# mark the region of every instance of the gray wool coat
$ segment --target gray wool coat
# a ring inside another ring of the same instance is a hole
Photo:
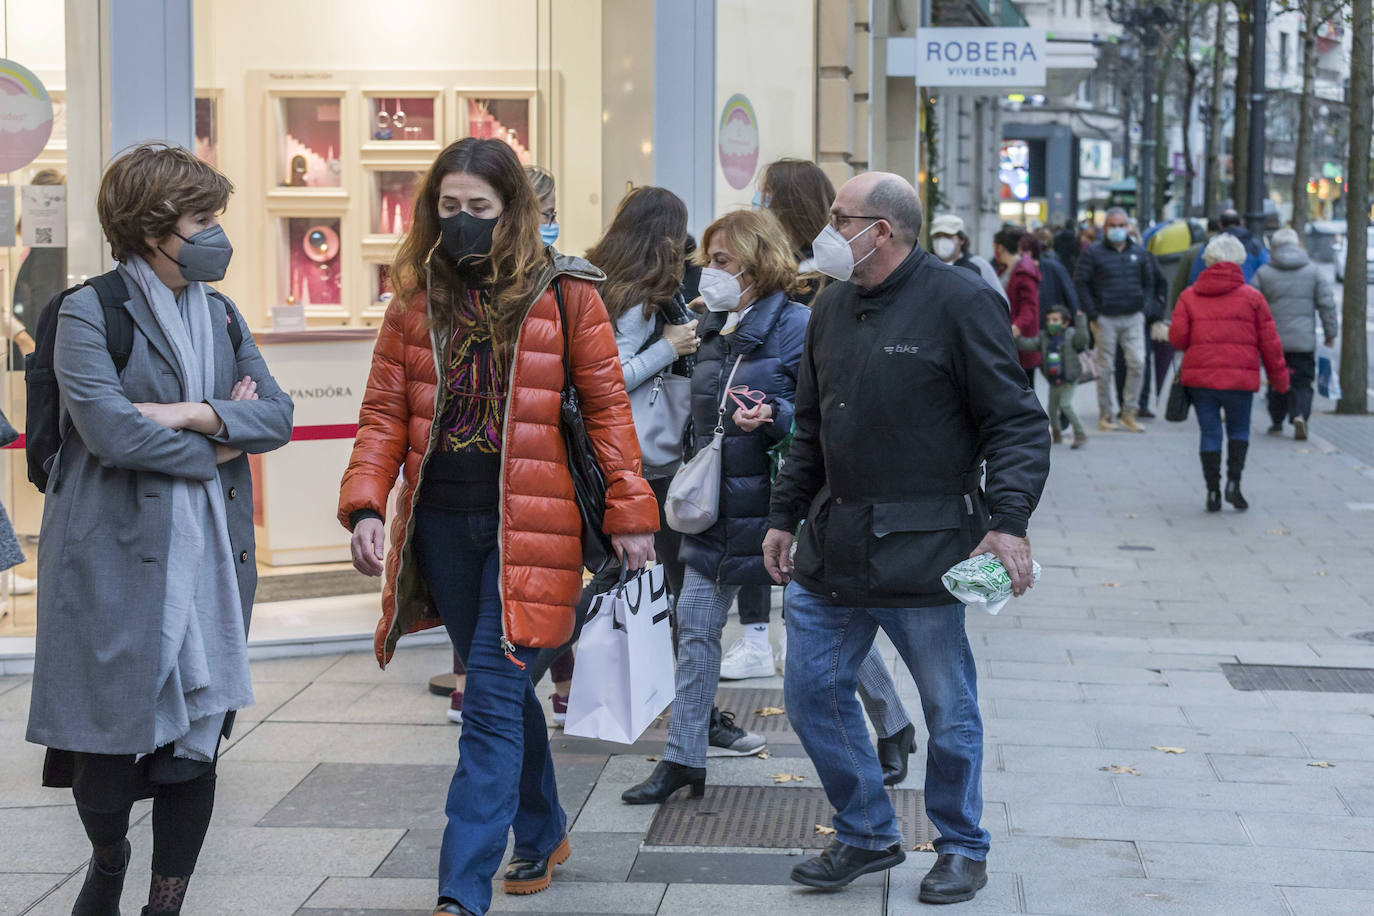
[[[45,504],[38,552],[38,625],[27,740],[53,748],[108,754],[146,753],[154,749],[154,707],[172,511],[171,488],[175,477],[219,482],[224,492],[230,540],[237,566],[245,639],[256,587],[253,505],[248,457],[280,447],[291,438],[294,403],[272,377],[240,314],[233,310],[244,335],[236,356],[227,329],[216,337],[214,397],[207,399],[226,425],[221,442],[246,454],[218,466],[214,441],[193,431],[173,431],[141,416],[134,403],[183,401],[184,384],[174,353],[138,286],[120,267],[130,296],[125,305],[134,323],[133,349],[122,375],[117,375],[107,344],[103,312],[95,291],[87,287],[67,297],[59,313],[54,361],[61,397],[65,439],[53,463]],[[258,401],[228,401],[234,382],[246,375],[258,382]],[[207,296],[213,313],[221,301]]]
[[[1249,282],[1264,295],[1274,319],[1285,352],[1312,353],[1316,347],[1316,315],[1320,314],[1323,336],[1335,339],[1339,331],[1337,310],[1331,286],[1321,274],[1304,249],[1294,245],[1284,245],[1272,250],[1269,262],[1259,267]]]

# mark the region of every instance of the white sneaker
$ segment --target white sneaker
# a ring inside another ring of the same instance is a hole
[[[37,588],[37,580],[20,575],[17,571],[11,570],[4,574],[2,589],[6,592],[11,592],[15,595],[28,595],[34,593]]]
[[[737,680],[773,676],[775,672],[771,651],[766,647],[759,647],[742,638],[733,644],[722,659],[720,674],[721,680]]]
[[[775,658],[776,668],[779,674],[785,673],[785,667],[787,651],[787,635],[785,627],[781,631],[778,648],[775,652]]]

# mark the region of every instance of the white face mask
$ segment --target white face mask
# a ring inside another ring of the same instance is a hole
[[[714,267],[707,267],[702,270],[699,285],[699,292],[708,309],[713,312],[732,312],[738,308],[742,294],[752,287],[740,288],[738,278],[744,273],[742,269],[738,274],[732,275],[725,271]]]
[[[880,221],[875,220],[850,239],[846,239],[833,225],[827,224],[812,243],[814,260],[819,271],[839,281],[847,281],[852,276],[854,269],[876,251],[876,247],[856,262],[853,255],[851,244]]]
[[[932,251],[941,261],[947,261],[951,259],[955,253],[956,249],[956,241],[948,237],[936,237],[932,243]]]

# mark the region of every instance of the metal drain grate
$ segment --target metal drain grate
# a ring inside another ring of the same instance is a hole
[[[1264,690],[1374,694],[1374,669],[1300,666],[1264,665],[1224,663],[1220,666],[1232,688],[1245,691]]]
[[[682,792],[660,805],[645,839],[645,846],[731,847],[785,849],[825,849],[832,837],[818,835],[816,827],[831,825],[833,810],[823,789],[755,786],[708,786],[704,798],[692,799]],[[922,791],[907,789],[888,790],[902,828],[905,849],[933,841],[939,834],[926,817]]]
[[[766,708],[786,709],[783,689],[771,688],[718,688],[716,696],[716,704],[720,709],[732,712],[735,716],[737,725],[745,730],[766,735],[792,731],[788,715],[759,716],[758,710]]]

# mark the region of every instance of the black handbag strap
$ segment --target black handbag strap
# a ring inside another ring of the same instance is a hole
[[[555,276],[552,285],[559,314],[563,345],[562,360],[565,378],[564,383],[565,391],[571,384],[571,375],[569,367],[569,339],[566,314],[559,277]]]

